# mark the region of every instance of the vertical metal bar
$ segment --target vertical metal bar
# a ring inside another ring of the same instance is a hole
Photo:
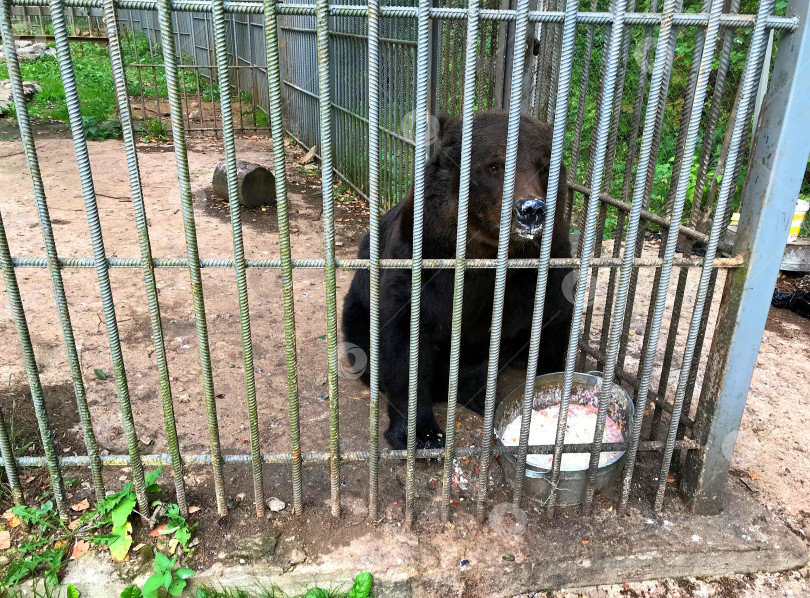
[[[466,266],[466,250],[472,143],[472,132],[474,111],[477,57],[476,52],[479,24],[479,0],[469,0],[467,11],[466,51],[465,56],[463,102],[462,107],[462,135],[456,249],[451,334],[447,413],[445,431],[445,452],[442,489],[441,516],[443,521],[448,521],[454,455],[455,431],[457,412],[458,386],[464,282]]]
[[[659,97],[659,103],[655,110],[657,116],[654,126],[650,158],[644,183],[645,187],[642,209],[648,208],[651,200],[652,189],[655,178],[655,171],[660,144],[667,99],[666,94]],[[637,286],[639,270],[635,268],[631,274],[626,311],[629,315],[624,320],[618,359],[619,366],[624,367],[630,327]],[[669,43],[666,49],[670,61],[673,60],[677,42],[678,28],[673,26],[670,36]],[[640,257],[643,249],[644,235],[646,231],[646,222],[642,221],[639,226],[639,231],[635,251],[636,257]],[[672,71],[672,68],[666,68],[662,85],[664,89],[668,88]],[[649,335],[646,329],[641,353],[644,354]],[[677,0],[676,11],[681,10],[682,0]],[[650,311],[646,321],[649,322],[652,318],[652,312]],[[657,4],[657,0],[652,0],[651,6]],[[663,245],[659,255],[663,255]],[[652,301],[649,309],[652,310]],[[655,275],[657,281],[658,271]]]
[[[416,440],[416,428],[420,335],[422,248],[424,220],[425,170],[428,152],[428,120],[427,122],[429,51],[429,13],[431,0],[419,0],[418,7],[416,77],[414,121],[415,131],[414,167],[414,200],[412,270],[410,317],[409,376],[408,395],[406,485],[406,528],[410,528],[414,520]]]
[[[584,62],[580,83],[580,90],[578,98],[577,111],[575,126],[574,144],[572,149],[571,170],[574,172],[568,174],[575,181],[579,181],[578,175],[580,154],[585,111],[587,99],[587,93],[590,76],[591,61],[593,48],[595,29],[595,25],[589,25],[587,29]],[[566,215],[569,220],[572,212],[572,205],[570,205],[570,199],[573,195],[569,193],[569,205],[567,205]],[[591,0],[591,11],[596,11],[597,0]]]
[[[754,106],[753,121],[754,128],[756,128],[758,121],[761,108],[768,87],[770,66],[771,63],[775,30],[771,29],[769,34],[766,52],[758,88],[756,99]]]
[[[22,504],[23,498],[23,494],[19,479],[19,470],[11,443],[7,426],[1,410],[0,411],[0,453],[4,461],[4,468],[11,493],[12,501],[16,506]]]
[[[606,48],[605,71],[603,86],[603,96],[598,107],[599,113],[597,136],[594,141],[595,145],[591,195],[592,200],[588,204],[586,223],[581,244],[582,254],[576,291],[574,312],[568,346],[563,388],[553,457],[551,482],[552,490],[547,503],[549,513],[553,513],[556,505],[556,487],[559,481],[562,452],[573,380],[574,368],[586,289],[590,273],[590,263],[598,210],[598,200],[603,176],[613,100],[627,4],[627,0],[613,0],[613,19],[609,44]],[[607,406],[604,395],[600,400],[600,413]],[[597,426],[597,438],[601,439],[601,433]]]
[[[379,0],[368,0],[368,110],[369,126],[368,130],[369,158],[369,206],[370,264],[369,268],[370,284],[370,341],[369,372],[370,376],[369,451],[369,516],[372,521],[378,520],[379,501],[378,496],[379,428],[379,300],[380,268],[379,231],[380,200],[379,189],[380,165],[380,129],[379,125],[380,99],[380,45],[379,41],[380,13]]]
[[[122,423],[126,437],[136,495],[140,512],[143,517],[149,517],[150,510],[132,411],[118,328],[96,198],[80,105],[64,16],[64,0],[50,0],[50,5],[56,45],[62,80],[64,85],[67,107],[89,227],[101,297],[121,411]]]
[[[17,115],[17,118],[32,184],[34,199],[47,256],[55,300],[65,343],[67,358],[71,372],[79,417],[90,462],[91,473],[95,492],[98,500],[104,499],[105,495],[103,480],[101,473],[101,465],[86,396],[76,344],[74,337],[49,215],[28,112],[22,91],[22,80],[19,63],[13,41],[10,24],[0,17],[0,25],[5,43],[5,52]]]
[[[262,471],[263,463],[260,451],[258,415],[247,284],[244,246],[242,234],[241,207],[237,200],[238,192],[236,153],[231,101],[220,101],[222,115],[224,148],[229,201],[229,208],[234,250],[234,262],[237,286],[237,299],[239,307],[240,327],[251,445],[251,456],[256,515],[260,518],[264,517],[265,510]],[[220,86],[224,85],[229,88],[229,68],[226,42],[224,0],[211,0],[217,67]]]
[[[700,59],[693,100],[691,104],[688,126],[684,138],[684,152],[681,162],[671,216],[671,222],[676,223],[681,221],[701,117],[709,76],[711,72],[722,7],[722,0],[711,0],[709,17],[704,46],[707,50]],[[665,245],[664,260],[660,273],[646,352],[642,357],[639,388],[637,399],[637,411],[643,414],[658,342],[678,235],[680,227],[672,226],[669,230]],[[622,495],[619,508],[624,510],[629,492],[636,455],[638,441],[643,417],[637,417],[634,423],[626,460]],[[680,416],[679,412],[673,415],[676,428]],[[686,382],[686,374],[682,380]],[[642,181],[637,180],[637,186]]]
[[[555,118],[557,87],[553,83],[559,80],[561,55],[560,55],[564,24],[560,24],[550,25],[553,29],[553,39],[551,51],[551,68],[549,97],[548,97],[546,118],[547,122],[553,122]],[[555,4],[555,10],[559,10],[561,2],[558,0]]]
[[[568,103],[572,76],[576,29],[576,22],[579,5],[578,0],[567,0],[562,35],[562,47],[560,51],[560,78],[557,85],[558,89],[553,96],[556,100],[554,128],[552,142],[550,166],[546,197],[547,213],[552,216],[543,232],[534,303],[525,389],[522,407],[522,418],[513,497],[513,504],[519,507],[522,497],[531,420],[534,405],[534,394],[537,366],[544,315],[544,307],[548,276],[548,267],[553,234],[554,218],[557,209],[556,202],[559,188],[566,185],[566,180],[560,180]]]
[[[789,218],[807,161],[810,146],[806,134],[810,119],[806,101],[810,87],[806,76],[796,76],[799,66],[804,68],[810,61],[810,31],[805,24],[796,33],[786,34],[781,43],[774,79],[773,96],[768,97],[762,127],[757,128],[752,165],[761,172],[749,174],[751,194],[743,204],[744,220],[738,230],[743,233],[736,245],[750,257],[748,263],[730,278],[726,291],[732,291],[738,284],[738,296],[725,295],[726,307],[739,308],[730,320],[723,319],[726,345],[721,334],[720,359],[734,356],[734,350],[740,349],[737,362],[730,361],[726,370],[717,380],[717,405],[722,408],[708,434],[724,433],[725,447],[713,443],[711,450],[704,444],[703,471],[691,476],[693,481],[709,472],[715,482],[725,480],[759,346],[752,346],[752,338],[761,338],[770,301],[770,295],[781,260],[781,251],[773,252],[774,247],[781,247],[789,227]],[[719,239],[726,227],[724,216],[737,182],[735,177],[724,177],[715,213],[719,218],[712,227],[689,331],[669,431],[667,436],[655,503],[656,511],[662,507],[670,465],[688,377]],[[766,18],[773,13],[774,0],[764,0],[760,4],[743,76],[743,85],[740,102],[741,114],[746,114],[754,99],[767,39]],[[742,142],[748,134],[749,120],[740,118],[735,121],[728,162],[733,164],[744,149]],[[796,0],[794,5],[806,20],[808,14],[808,0]],[[750,289],[767,289],[768,293],[755,293]],[[713,356],[712,364],[718,364],[718,357]],[[731,334],[727,322],[734,323]],[[719,495],[723,489],[714,487]]]
[[[702,213],[702,199],[704,194],[706,178],[714,149],[714,135],[720,113],[734,35],[734,31],[728,29],[724,31],[723,43],[713,90],[709,117],[703,133],[703,144],[692,199],[689,227],[697,228]],[[680,272],[671,315],[666,347],[662,365],[658,391],[659,396],[666,396],[666,392],[675,348],[689,269],[683,267]],[[690,257],[693,244],[692,239],[682,238],[684,257]],[[739,11],[740,0],[732,0],[730,10],[734,13]],[[711,212],[711,206],[707,206],[707,211]],[[734,123],[731,118],[729,124]]]
[[[279,54],[278,24],[276,10],[276,0],[264,0],[265,41],[267,58],[268,91],[270,124],[273,147],[273,163],[275,176],[281,267],[282,290],[284,314],[286,363],[292,464],[293,508],[295,514],[302,513],[302,461],[300,437],[299,400],[297,376],[297,366],[294,301],[290,239],[289,212],[289,200],[287,195],[286,164],[284,141],[284,126],[282,114],[281,81]]]
[[[61,520],[65,522],[69,521],[69,513],[63,480],[53,439],[53,434],[48,417],[36,361],[25,316],[3,222],[0,215],[0,265],[3,271],[7,294],[16,328],[31,393],[40,434],[48,464],[52,488]],[[12,488],[16,487],[18,493],[14,496],[21,498],[18,479],[9,478]],[[15,471],[17,466],[11,453],[11,461],[6,460],[7,468],[10,463]]]
[[[521,115],[521,98],[523,83],[522,73],[526,54],[525,49],[528,25],[529,0],[517,0],[517,4],[512,67],[510,77],[510,88],[503,191],[499,230],[498,248],[488,365],[481,452],[479,463],[478,501],[476,515],[479,522],[485,519],[494,421],[495,401],[507,270],[508,248],[509,244],[517,162],[518,141]]]
[[[621,264],[619,283],[610,325],[606,359],[600,397],[600,404],[585,493],[583,501],[586,511],[590,509],[592,501],[608,406],[611,397],[618,357],[618,349],[625,311],[643,200],[644,188],[643,180],[648,168],[655,126],[656,111],[648,110],[645,120],[644,134],[626,241]],[[664,8],[664,15],[660,32],[648,104],[658,106],[661,94],[666,95],[666,89],[662,86],[663,70],[671,67],[666,60],[668,56],[666,50],[670,35],[672,18],[675,8],[675,0],[666,0]],[[643,409],[639,408],[639,415],[634,421],[634,426],[640,426],[643,416]],[[711,54],[708,54],[708,66],[704,65],[706,81],[711,67]],[[680,216],[676,209],[672,222],[680,222]],[[717,11],[714,31],[716,35],[720,12]],[[699,111],[694,120],[699,123]],[[678,227],[673,225],[672,230],[677,233]],[[697,101],[692,110],[698,109]],[[696,127],[690,133],[696,135]],[[713,32],[710,27],[709,36]],[[670,259],[674,254],[674,247]]]
[[[678,177],[674,175],[681,171],[685,150],[686,138],[692,113],[698,79],[698,67],[705,48],[713,55],[715,46],[705,47],[706,32],[700,27],[696,32],[695,43],[693,47],[689,76],[686,93],[684,99],[684,111],[681,118],[672,169],[673,176],[671,177],[666,206],[667,212],[672,212],[678,185]],[[662,271],[657,269],[653,283],[653,294],[649,305],[642,351],[644,355],[650,336],[650,329],[653,321],[654,307],[657,302],[657,292]],[[661,406],[657,406],[654,411],[650,430],[653,437],[661,424],[661,419],[664,412]],[[709,10],[710,0],[702,0],[701,12],[705,13]],[[659,250],[659,255],[663,256],[666,251],[666,246],[663,242]],[[663,374],[658,383],[664,383],[664,389],[667,379],[667,374]],[[677,318],[671,318],[675,323],[675,331],[677,337]]]
[[[318,70],[321,166],[324,230],[326,289],[328,381],[329,403],[331,509],[333,517],[339,517],[341,513],[340,496],[340,462],[337,343],[334,204],[333,181],[333,155],[331,90],[329,52],[329,13],[328,0],[316,0],[316,23],[318,51]]]
[[[172,132],[188,261],[192,300],[195,318],[210,444],[218,513],[224,517],[228,512],[224,489],[223,466],[215,401],[209,344],[195,223],[190,184],[190,178],[181,100],[179,87],[177,61],[171,15],[171,0],[159,0],[157,4],[161,39],[164,50],[164,60],[172,127]]]
[[[183,478],[184,471],[178,441],[168,368],[150,242],[135,140],[131,118],[130,107],[120,46],[118,28],[113,0],[104,0],[104,14],[108,39],[108,46],[124,142],[137,229],[153,339],[168,447],[171,457],[174,482],[178,505],[183,516],[187,515],[188,509]]]

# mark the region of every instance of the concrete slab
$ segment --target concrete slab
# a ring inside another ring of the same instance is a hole
[[[315,584],[325,588],[347,587],[358,571],[370,571],[374,576],[376,597],[511,597],[525,592],[671,577],[703,577],[734,573],[784,570],[800,567],[808,561],[808,547],[771,512],[760,504],[737,482],[731,483],[724,512],[718,516],[689,515],[674,495],[667,504],[665,517],[654,517],[640,504],[618,517],[610,507],[597,509],[593,517],[584,517],[576,510],[563,511],[551,522],[538,513],[528,513],[528,526],[503,526],[504,517],[493,517],[487,526],[477,526],[469,514],[460,513],[452,524],[443,525],[433,519],[431,504],[414,532],[407,532],[392,518],[374,525],[355,520],[331,526],[313,515],[308,521],[322,534],[345,534],[352,538],[336,550],[307,555],[305,560],[292,566],[289,560],[302,561],[299,535],[282,536],[273,557],[242,565],[219,561],[195,577],[192,587],[203,585],[250,588],[276,586],[289,593],[300,593]],[[108,598],[130,583],[142,583],[151,572],[151,565],[136,558],[130,564],[113,566],[101,553],[90,554],[68,566],[64,581],[72,583],[88,598]],[[503,515],[507,502],[495,509]]]

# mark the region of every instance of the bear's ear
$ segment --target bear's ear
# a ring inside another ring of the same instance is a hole
[[[439,127],[438,136],[439,140],[444,140],[450,130],[457,121],[455,117],[451,115],[441,115],[438,117]]]

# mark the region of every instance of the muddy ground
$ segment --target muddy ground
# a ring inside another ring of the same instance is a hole
[[[810,526],[810,458],[806,444],[810,397],[806,391],[810,374],[810,322],[788,311],[771,310],[734,458],[733,472],[759,500],[775,510],[802,539]],[[187,269],[156,269],[181,449],[188,454],[206,452],[209,443]],[[279,270],[250,269],[248,277],[262,452],[283,453],[289,450],[287,393]],[[249,436],[234,273],[228,269],[204,269],[203,280],[222,448],[227,453],[248,453]],[[104,454],[126,454],[95,270],[68,268],[63,275],[98,443]],[[140,448],[146,455],[167,452],[145,291],[140,270],[115,268],[110,273]],[[85,454],[48,272],[43,269],[16,270],[58,449],[62,455]],[[303,451],[328,451],[328,404],[326,400],[325,284],[323,270],[294,270],[298,367]],[[92,253],[72,144],[62,136],[47,133],[36,140],[59,255],[91,258]],[[120,141],[89,142],[92,167],[108,257],[137,257],[139,253],[123,145]],[[157,257],[186,257],[174,156],[170,144],[141,144],[139,152],[153,253]],[[197,558],[210,565],[235,532],[264,530],[265,523],[251,519],[252,484],[246,467],[226,468],[228,498],[234,511],[225,524],[216,520],[209,470],[195,467],[186,475],[191,504],[199,504],[203,546]],[[17,140],[0,141],[0,207],[13,257],[44,257],[23,150]],[[221,140],[191,139],[188,147],[200,258],[233,256],[227,204],[210,193],[211,174],[223,156]],[[323,256],[323,221],[317,168],[300,163],[304,152],[293,144],[287,147],[293,258]],[[358,525],[337,525],[327,517],[328,475],[325,466],[305,467],[304,492],[317,526],[287,519],[275,522],[311,554],[351,540]],[[36,436],[22,363],[7,300],[3,297],[6,315],[0,319],[0,331],[8,346],[0,357],[3,414],[21,429],[17,448]],[[340,378],[340,442],[344,452],[368,448],[368,391],[358,380]],[[242,212],[246,258],[278,258],[276,207]],[[342,194],[336,204],[337,257],[352,257],[368,223],[368,211],[362,201]],[[382,511],[393,525],[402,519],[404,468],[399,462],[381,464]],[[644,269],[640,278],[628,347],[627,370],[637,371],[653,271]],[[343,483],[346,508],[355,524],[365,520],[366,466],[344,467]],[[435,520],[440,467],[434,463],[419,468],[419,491],[423,520]],[[272,166],[270,140],[256,137],[236,140],[239,159]],[[266,492],[289,502],[291,494],[286,467],[267,467]],[[480,417],[461,409],[458,445],[480,444]],[[598,278],[592,343],[598,345],[607,275]],[[522,381],[522,371],[506,370],[499,380],[500,396]],[[782,596],[755,582],[750,590],[743,585],[728,596]],[[353,272],[338,270],[338,314]],[[113,489],[128,472],[110,468],[105,473]],[[641,475],[656,475],[653,456],[642,458]],[[463,474],[475,482],[474,461],[461,462]],[[81,483],[70,490],[77,499],[89,493],[89,486]],[[457,490],[458,509],[466,510],[467,491]],[[496,484],[495,502],[508,496],[506,485]],[[644,489],[633,500],[642,509],[649,499]],[[682,347],[689,321],[679,327],[678,347]],[[712,306],[711,333],[720,295],[719,287]],[[675,394],[677,371],[669,379],[669,397]],[[89,478],[87,471],[69,472],[83,483]],[[649,242],[645,254],[655,256],[659,246]],[[690,273],[689,289],[696,288],[698,272]],[[690,314],[693,291],[687,293],[685,313]],[[45,484],[43,477],[31,475],[32,486]],[[793,595],[810,592],[804,580]],[[93,372],[98,368],[109,376],[103,381]],[[36,441],[25,454],[39,454]],[[649,590],[633,587],[641,596]],[[443,425],[443,409],[436,414]]]

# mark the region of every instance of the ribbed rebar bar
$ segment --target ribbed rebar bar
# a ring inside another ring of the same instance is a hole
[[[540,263],[538,267],[525,387],[522,408],[522,417],[519,440],[519,450],[516,462],[516,474],[514,482],[513,504],[519,508],[522,497],[532,413],[534,408],[535,382],[544,316],[545,301],[548,277],[548,267],[554,230],[554,218],[552,217],[544,228],[541,242]],[[560,180],[569,95],[571,83],[576,32],[576,16],[579,6],[578,0],[566,0],[566,19],[563,26],[559,78],[556,91],[552,95],[556,102],[553,112],[555,116],[552,140],[549,175],[546,198],[547,213],[552,216],[556,215],[558,190],[565,182]]]
[[[279,234],[280,260],[285,337],[285,349],[289,413],[293,498],[293,510],[296,515],[302,512],[302,466],[300,434],[299,400],[295,327],[294,295],[290,239],[289,208],[286,180],[286,162],[284,142],[284,127],[282,109],[278,27],[276,8],[277,0],[264,0],[265,43],[267,58],[267,71],[269,91],[269,112],[273,149],[273,162],[276,190],[276,205]]]
[[[19,341],[34,408],[46,461],[49,471],[52,489],[60,517],[66,523],[70,518],[65,489],[47,411],[37,365],[15,273],[11,263],[9,248],[2,216],[0,216],[0,268],[2,268],[8,298]],[[17,477],[16,485],[19,489],[19,481]]]
[[[599,126],[594,142],[596,146],[592,180],[591,200],[588,204],[586,223],[583,233],[582,257],[576,289],[575,304],[569,338],[562,393],[551,475],[551,491],[547,503],[548,514],[553,514],[556,506],[556,487],[559,481],[561,461],[573,380],[574,369],[581,323],[583,304],[588,281],[596,218],[599,206],[595,198],[599,196],[605,164],[605,157],[616,78],[625,20],[626,0],[614,0],[613,7],[614,15],[610,44],[606,49],[606,71],[603,84],[604,94],[598,109],[600,113]],[[605,402],[603,396],[600,400],[600,405]],[[601,439],[601,433],[596,436]]]
[[[428,121],[429,45],[430,25],[429,20],[430,0],[418,0],[416,77],[414,123],[415,132],[414,169],[413,244],[411,278],[410,328],[407,434],[406,493],[405,519],[406,528],[410,528],[414,521],[416,438],[416,421],[418,400],[421,297],[422,253],[424,218],[425,178],[425,167],[428,155]]]
[[[714,136],[720,113],[734,35],[732,30],[724,30],[723,35],[722,47],[713,88],[709,115],[703,134],[703,143],[692,198],[689,226],[695,230],[704,214],[702,203],[708,171],[715,145]],[[688,269],[680,269],[670,321],[658,390],[659,394],[666,394],[675,348],[688,275]],[[694,242],[688,238],[682,238],[683,256],[690,256]],[[734,14],[739,10],[740,0],[732,0],[730,10]],[[712,205],[708,205],[705,211],[710,213]]]
[[[94,258],[78,258],[68,257],[58,259],[60,268],[95,268]],[[184,268],[189,266],[189,260],[185,258],[153,258],[153,267],[158,268]],[[357,258],[335,260],[336,268],[354,270],[370,268],[370,260]],[[15,268],[44,268],[48,266],[47,258],[12,258],[12,263]],[[141,258],[107,258],[108,268],[142,268]],[[291,259],[293,269],[325,269],[325,259]],[[233,268],[233,258],[208,258],[199,260],[200,266],[205,269],[216,268]],[[282,262],[278,259],[262,259],[260,260],[246,260],[246,268],[269,269],[282,269]],[[455,269],[455,259],[422,259],[423,269]],[[385,269],[411,269],[413,261],[409,259],[386,259],[380,259],[380,268]],[[540,259],[526,258],[508,259],[508,268],[523,269],[536,269]],[[658,268],[664,263],[662,258],[635,257],[633,263],[634,268]],[[621,263],[621,259],[609,257],[591,259],[590,268],[617,268]],[[714,268],[722,269],[739,267],[745,260],[741,255],[729,258],[720,258],[715,261]],[[497,263],[497,259],[468,259],[465,266],[470,269],[493,269]],[[549,268],[564,268],[579,267],[579,258],[550,258]],[[702,267],[705,260],[699,256],[688,258],[676,258],[673,264],[680,267]],[[599,200],[605,201],[604,193]],[[681,227],[682,234],[685,227]]]
[[[121,412],[122,422],[128,448],[132,461],[133,481],[141,515],[148,518],[151,511],[146,491],[143,468],[139,459],[139,450],[131,404],[107,262],[84,127],[65,20],[63,0],[51,0],[50,7],[58,60],[65,93],[66,104],[74,146],[90,234],[101,298]]]
[[[679,26],[706,27],[710,18],[707,13],[677,13],[673,19],[673,24]],[[328,14],[332,16],[355,17],[367,17],[367,5],[333,5],[328,5]],[[733,28],[754,28],[756,15],[744,14],[740,15],[722,15],[721,26]],[[588,11],[578,14],[578,24],[606,25],[612,22],[614,16],[609,12]],[[381,8],[381,17],[409,19],[418,16],[418,8],[406,6],[385,6]],[[262,14],[262,4],[255,2],[225,2],[225,12],[239,14]],[[662,13],[629,13],[626,19],[627,25],[661,25]],[[211,3],[180,0],[172,3],[172,10],[179,12],[194,12],[211,13]],[[312,16],[317,12],[313,4],[286,4],[277,7],[278,14],[289,15]],[[529,22],[562,23],[566,16],[562,11],[529,11]],[[466,9],[454,8],[430,8],[429,18],[452,20],[466,19]],[[155,10],[160,0],[119,0],[115,2],[116,9],[145,10]],[[479,19],[489,21],[516,21],[516,10],[482,9]],[[771,16],[766,19],[766,28],[793,31],[798,27],[798,18]],[[65,0],[65,7],[103,8],[103,0]],[[48,0],[13,0],[12,6],[48,6]]]
[[[498,247],[489,353],[482,434],[482,452],[479,461],[478,496],[476,516],[479,522],[485,518],[488,492],[497,381],[508,261],[508,249],[510,237],[512,213],[514,209],[514,196],[520,123],[522,75],[525,57],[526,38],[528,23],[529,0],[517,0],[517,16],[514,35],[514,48],[512,66],[505,159],[503,192],[499,228]],[[545,241],[546,233],[545,229],[543,235]]]
[[[87,451],[92,461],[91,475],[97,500],[104,499],[105,493],[98,451],[83,380],[80,363],[69,312],[50,219],[29,116],[22,88],[22,78],[10,22],[5,20],[9,17],[7,10],[6,17],[0,17],[0,26],[2,30],[5,47],[5,53],[15,105],[18,124],[31,180],[34,199],[47,256],[46,260],[52,283],[55,301],[65,344],[66,354],[73,382],[78,414]]]
[[[247,284],[240,204],[236,199],[238,195],[237,165],[231,101],[220,101],[223,129],[223,136],[229,203],[229,209],[234,251],[234,267],[236,278],[246,396],[248,410],[255,509],[257,518],[264,518],[265,508],[259,434],[258,412]],[[222,0],[211,0],[216,59],[219,84],[221,89],[230,90],[228,48],[227,49],[225,14]]]
[[[480,10],[477,0],[468,0],[468,10],[467,35],[464,69],[464,82],[462,106],[462,128],[460,177],[459,181],[456,249],[450,351],[450,357],[446,423],[445,428],[445,447],[440,514],[443,521],[448,521],[451,498],[451,488],[455,450],[455,431],[457,415],[457,408],[464,283],[466,263],[467,224],[468,222],[473,122],[474,110],[477,57],[476,48],[478,39],[479,21],[478,17]]]
[[[128,168],[130,187],[132,197],[145,283],[156,360],[167,442],[172,459],[172,467],[177,503],[183,516],[188,515],[188,505],[185,493],[184,474],[176,426],[160,310],[152,257],[143,192],[131,115],[129,97],[122,58],[117,21],[113,0],[104,0],[104,17],[109,40],[108,47]]]
[[[588,512],[591,506],[601,450],[599,446],[602,441],[609,402],[613,394],[614,377],[618,358],[619,343],[624,319],[634,255],[643,201],[644,181],[649,164],[654,135],[656,115],[654,111],[648,110],[645,119],[645,123],[633,200],[633,208],[630,214],[617,291],[610,325],[604,371],[600,392],[599,409],[594,439],[583,502],[584,511]],[[666,89],[663,84],[665,71],[671,68],[666,49],[669,43],[671,24],[666,18],[660,31],[653,70],[648,103],[656,106],[660,104],[660,98],[666,95]],[[664,7],[665,15],[673,14],[676,7],[676,0],[666,0]],[[643,419],[643,410],[639,406],[633,426],[639,425]],[[639,400],[646,400],[646,390],[644,393]],[[673,215],[673,221],[679,222],[680,220]],[[677,228],[671,228],[677,235]]]
[[[3,464],[8,484],[11,494],[12,502],[16,505],[22,504],[24,498],[19,478],[19,468],[14,456],[14,451],[7,426],[1,408],[0,410],[0,454],[3,460]]]
[[[711,19],[706,33],[704,47],[710,50],[703,53],[700,59],[693,100],[689,108],[691,112],[685,136],[684,153],[680,169],[677,175],[679,181],[676,187],[676,194],[673,200],[672,221],[680,222],[683,212],[693,157],[710,74],[712,66],[722,10],[722,0],[711,0]],[[664,264],[660,271],[660,278],[655,297],[655,305],[650,327],[649,340],[640,365],[641,372],[639,389],[637,397],[637,411],[643,413],[644,403],[656,354],[662,319],[664,313],[672,266],[679,231],[673,227],[669,230],[665,245]],[[641,427],[641,418],[636,418],[631,435],[631,446],[626,458],[622,493],[619,506],[620,510],[625,508],[635,462],[635,454],[632,444],[638,441]],[[672,412],[676,427],[681,413]]]
[[[337,336],[335,252],[334,196],[332,170],[333,156],[332,129],[331,88],[329,53],[329,13],[328,0],[316,0],[316,21],[318,56],[318,74],[321,168],[321,185],[323,205],[326,291],[327,348],[330,451],[332,458],[330,462],[331,508],[333,517],[339,517],[341,513],[340,494],[340,462]]]
[[[228,512],[225,494],[220,443],[214,391],[208,333],[193,205],[179,81],[172,18],[173,6],[171,0],[159,0],[157,7],[164,60],[174,148],[187,255],[184,265],[188,266],[202,375],[208,429],[218,513],[224,517]],[[221,93],[228,93],[227,89],[221,89]]]
[[[720,238],[726,227],[725,217],[727,204],[732,200],[732,193],[737,184],[736,177],[724,176],[721,186],[709,243],[706,250],[707,263],[702,270],[691,321],[688,334],[673,407],[673,411],[664,451],[654,506],[657,512],[662,508],[672,456],[675,448],[676,436],[691,364],[711,276],[711,263],[715,256]],[[758,10],[758,20],[753,33],[743,76],[742,90],[740,98],[740,114],[747,114],[755,94],[761,70],[767,35],[765,20],[773,12],[774,0],[762,0]],[[739,118],[735,120],[727,163],[735,164],[740,152],[744,150],[742,141],[747,137],[750,121],[746,118]],[[707,34],[707,41],[713,30],[710,25]],[[715,3],[722,4],[719,0],[714,0]]]
[[[201,454],[185,454],[184,463],[187,467],[206,466],[211,465],[211,455],[207,453]],[[101,456],[103,467],[125,467],[129,465],[129,456],[125,454]],[[87,467],[89,463],[88,456],[66,456],[58,458],[59,467]],[[287,453],[263,453],[262,457],[264,464],[291,464],[291,455]],[[148,466],[171,465],[171,457],[167,454],[142,455],[142,462]],[[47,458],[28,456],[14,459],[18,467],[40,467],[47,466]],[[341,454],[341,461],[348,463],[363,462],[369,460],[369,451],[346,451]],[[329,463],[331,456],[329,452],[311,452],[302,454],[302,460],[307,463]],[[407,459],[407,450],[381,450],[379,459],[389,461],[401,461]],[[418,459],[443,459],[445,449],[418,449],[416,455]],[[250,454],[226,454],[221,457],[227,464],[248,464],[252,458]],[[478,457],[481,452],[481,446],[466,446],[456,448],[456,457]],[[592,443],[565,444],[564,453],[579,453],[591,451]],[[645,452],[660,451],[664,446],[663,441],[644,441],[639,444],[638,450]],[[552,454],[555,445],[545,444],[543,445],[530,445],[527,450],[534,455]],[[493,446],[492,455],[516,455],[520,447],[516,446]],[[676,442],[676,448],[686,450],[700,450],[701,444],[689,439]],[[627,443],[604,443],[601,447],[606,451],[623,451],[628,447]],[[5,461],[0,458],[0,466],[5,466]]]
[[[379,450],[379,359],[380,341],[379,337],[380,323],[380,229],[379,225],[380,213],[380,22],[379,0],[369,0],[368,9],[368,124],[369,164],[369,223],[370,263],[369,268],[370,290],[369,403],[369,520],[376,521],[379,516],[379,483],[378,474]]]

